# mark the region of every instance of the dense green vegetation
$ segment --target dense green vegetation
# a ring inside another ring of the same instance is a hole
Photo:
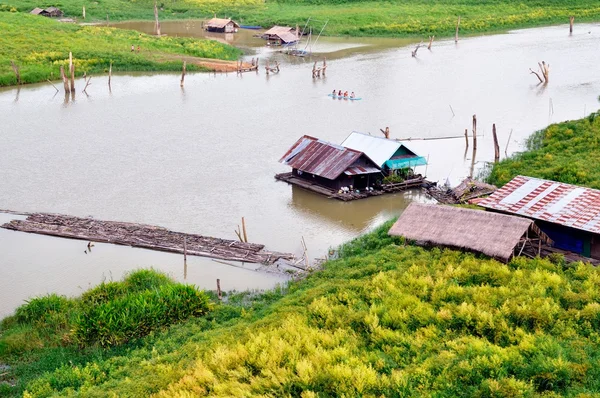
[[[64,358],[75,359],[98,355],[102,357],[111,351],[100,349],[136,341],[162,328],[190,318],[206,315],[212,307],[208,296],[197,290],[194,286],[177,283],[162,273],[151,270],[140,270],[130,274],[121,282],[103,283],[83,294],[80,299],[71,299],[53,294],[32,299],[17,309],[14,316],[4,319],[0,325],[0,363],[5,360],[18,362],[14,375],[22,377],[13,391],[5,384],[0,384],[0,391],[16,392],[24,387],[24,382],[46,366],[54,367],[64,362]],[[62,357],[63,361],[51,364],[58,357]],[[36,365],[29,362],[36,361]]]
[[[228,303],[216,305],[208,317],[196,318],[128,345],[108,349],[84,358],[79,354],[72,363],[62,361],[27,383],[27,396],[80,393],[86,396],[147,396],[153,393],[166,397],[209,395],[218,396],[437,396],[586,396],[600,392],[600,270],[580,263],[565,265],[560,256],[552,261],[518,258],[507,264],[454,251],[405,246],[401,240],[387,236],[390,223],[342,247],[337,260],[328,262],[323,270],[289,286],[286,294],[276,290],[263,296],[236,295]]]
[[[518,2],[511,0],[489,0],[485,1],[465,0],[292,0],[159,0],[161,19],[206,18],[214,14],[232,17],[246,24],[268,27],[274,24],[301,24],[309,17],[323,21],[328,20],[327,34],[338,35],[453,35],[457,16],[461,15],[461,33],[470,33],[555,23],[568,23],[569,15],[575,15],[578,21],[600,19],[600,4],[595,0],[531,0]],[[80,0],[59,1],[45,0],[41,3],[37,0],[0,0],[0,4],[25,12],[39,6],[58,5],[70,16],[82,17],[82,6],[86,6],[87,20],[105,20],[108,13],[112,20],[139,19],[153,19],[153,0],[106,0],[95,2]]]
[[[558,181],[600,189],[600,113],[593,113],[586,118],[554,124],[533,134],[527,141],[526,151],[518,153],[494,166],[488,178],[489,182],[501,187],[517,175],[523,175]]]
[[[198,70],[203,69],[193,63],[199,57],[233,60],[238,58],[241,53],[238,49],[213,41],[171,37],[156,37],[133,31],[93,26],[83,26],[61,23],[42,17],[11,12],[0,12],[0,86],[12,85],[18,83],[9,61],[14,60],[19,67],[23,83],[31,83],[60,78],[60,65],[68,66],[69,50],[73,53],[77,75],[107,72],[112,61],[114,71],[124,71],[145,70],[149,71],[170,70],[181,71],[183,59],[188,59],[188,70]],[[140,46],[140,52],[130,52],[131,45]]]

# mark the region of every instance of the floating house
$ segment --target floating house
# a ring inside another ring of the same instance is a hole
[[[550,245],[552,241],[535,225],[534,221],[520,217],[495,213],[479,210],[461,208],[444,205],[427,205],[413,202],[404,211],[388,233],[393,236],[401,236],[423,246],[438,246],[484,254],[507,263],[515,255],[519,255],[525,247],[537,249],[536,255],[540,253],[542,244]]]
[[[341,145],[348,148],[365,153],[385,174],[390,174],[398,170],[405,169],[412,169],[417,166],[426,165],[428,161],[423,157],[418,155],[401,142],[393,140],[353,131],[342,143]]]
[[[594,259],[600,259],[600,190],[593,189],[547,180],[524,176],[517,176],[512,180],[489,197],[479,202],[480,206],[492,211],[515,215],[535,220],[540,229],[548,235],[554,242],[554,247]]]
[[[299,42],[299,34],[297,28],[288,27],[274,26],[263,33],[261,37],[267,40],[267,45],[280,46],[290,45]]]
[[[47,17],[61,17],[65,14],[61,10],[55,7],[49,7],[45,9],[37,8],[37,7],[30,11],[30,14],[46,16]]]
[[[304,134],[283,156],[279,162],[292,167],[291,176],[299,180],[303,180],[329,189],[331,194],[346,188],[357,190],[362,190],[373,185],[382,179],[381,169],[367,156],[361,152],[321,140]]]
[[[227,33],[232,33],[236,32],[240,25],[234,21],[230,19],[216,18],[216,17],[206,22],[205,26],[206,30],[210,32]]]

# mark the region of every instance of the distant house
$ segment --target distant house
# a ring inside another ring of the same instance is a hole
[[[519,254],[524,246],[539,248],[541,243],[552,244],[551,240],[535,226],[534,221],[520,217],[443,205],[427,205],[413,202],[409,205],[389,231],[391,236],[400,236],[424,246],[438,246],[484,254],[507,263],[513,256]]]
[[[30,11],[30,14],[39,15],[49,17],[61,17],[65,14],[61,10],[55,7],[49,7],[45,9],[37,8],[37,7]]]
[[[381,180],[381,172],[377,165],[363,153],[318,139],[304,134],[285,154],[279,162],[292,167],[292,175],[308,180],[314,183],[337,191],[344,187],[351,187],[361,190],[374,184],[377,180]]]
[[[425,158],[416,154],[401,142],[354,131],[343,141],[341,145],[364,153],[377,164],[377,165],[385,174],[389,174],[395,170],[414,167],[428,164]]]
[[[215,18],[210,19],[206,24],[206,30],[210,32],[227,33],[231,33],[235,32],[240,27],[238,23],[230,19]]]
[[[297,29],[289,27],[274,26],[263,33],[261,37],[267,40],[267,45],[287,45],[295,43],[299,41],[299,34]]]
[[[512,180],[489,197],[479,202],[480,206],[492,211],[516,215],[535,220],[540,229],[546,233],[554,242],[554,247],[595,259],[600,259],[600,190],[593,189],[547,180],[524,176],[517,176]]]

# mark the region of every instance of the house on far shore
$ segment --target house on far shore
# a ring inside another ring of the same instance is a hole
[[[205,27],[208,32],[228,33],[232,33],[236,32],[240,25],[234,21],[230,19],[216,18],[216,17],[206,22]]]
[[[388,233],[393,236],[400,236],[412,241],[421,246],[435,246],[481,253],[507,263],[513,256],[524,254],[524,248],[528,256],[540,255],[542,245],[551,245],[552,241],[535,225],[534,221],[525,218],[483,211],[436,204],[421,204],[413,202],[403,212]]]
[[[30,14],[37,15],[39,15],[49,17],[62,17],[65,13],[59,9],[55,7],[49,7],[45,9],[37,8],[37,7],[30,11]]]
[[[401,142],[381,137],[374,136],[359,132],[354,131],[342,142],[342,146],[362,152],[368,156],[387,176],[395,171],[408,168],[413,170],[415,166],[427,165],[427,160],[423,157],[418,155]]]
[[[554,242],[554,247],[586,257],[598,260],[600,256],[600,190],[525,176],[517,176],[486,199],[481,201],[477,204],[491,211],[524,217],[535,220],[540,229],[546,233]]]
[[[267,45],[278,46],[282,46],[289,45],[295,43],[299,41],[299,33],[297,28],[276,26],[274,26],[266,31],[261,35],[262,38],[267,40]]]
[[[371,186],[382,179],[381,169],[367,156],[361,152],[315,138],[304,134],[283,156],[279,162],[292,167],[292,176],[331,189],[333,193],[345,187],[361,190]]]

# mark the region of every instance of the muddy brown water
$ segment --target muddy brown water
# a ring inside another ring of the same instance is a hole
[[[327,78],[311,79],[312,59],[286,56],[263,46],[253,31],[241,31],[232,39],[247,52],[245,57],[278,60],[283,64],[280,74],[266,76],[263,71],[241,75],[189,73],[181,90],[178,73],[132,73],[113,75],[112,92],[108,91],[106,76],[94,76],[87,96],[80,91],[84,83],[78,79],[76,100],[66,102],[48,83],[0,90],[0,208],[25,211],[40,211],[160,225],[176,230],[232,239],[242,216],[246,217],[249,241],[266,244],[268,249],[301,253],[302,236],[306,241],[310,257],[323,257],[329,249],[370,230],[399,213],[412,201],[429,201],[419,190],[346,203],[330,200],[274,180],[273,175],[288,169],[276,161],[304,133],[339,143],[353,130],[378,134],[379,129],[389,125],[393,138],[426,138],[461,135],[471,126],[472,115],[477,113],[479,134],[475,173],[493,158],[491,123],[496,123],[503,156],[510,130],[509,154],[522,149],[524,138],[550,123],[580,117],[598,109],[600,45],[600,26],[579,24],[571,37],[566,26],[521,30],[503,34],[461,39],[457,45],[452,41],[436,41],[431,51],[421,47],[416,58],[410,57],[414,45],[404,40],[333,38],[321,38],[312,50],[328,57]],[[127,270],[152,266],[183,280],[182,256],[117,246],[97,244],[92,253],[84,253],[86,242],[0,230],[0,316],[9,314],[28,297],[54,292],[73,296],[103,280],[120,279]],[[287,280],[284,276],[231,267],[201,258],[188,258],[187,282],[212,290],[218,277],[224,289],[265,289]],[[470,172],[471,156],[462,139],[407,142],[407,146],[429,158],[429,166],[420,168],[431,180],[456,184]],[[543,59],[551,64],[550,84],[540,87],[528,70]],[[163,33],[197,35],[192,22],[163,23]],[[351,102],[326,97],[334,88],[356,92],[364,100]],[[16,216],[0,214],[0,223]],[[144,30],[142,24],[127,26]]]

